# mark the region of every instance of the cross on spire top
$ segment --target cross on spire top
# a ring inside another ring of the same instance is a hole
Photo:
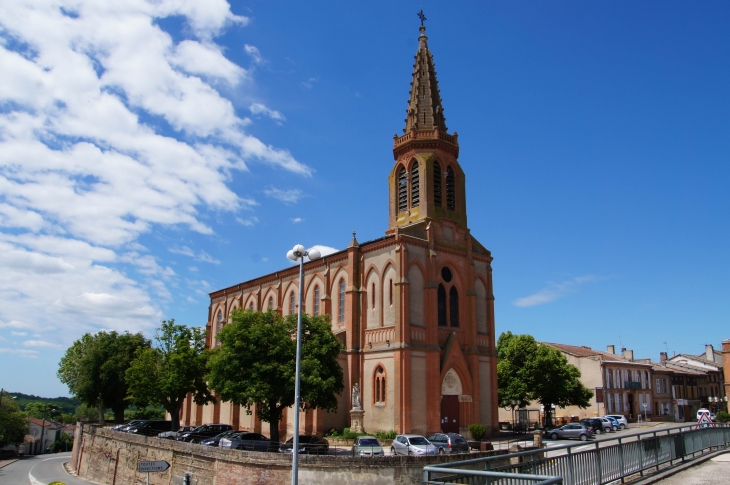
[[[418,14],[417,15],[421,21],[421,26],[424,26],[424,23],[427,19],[422,9],[418,12]]]

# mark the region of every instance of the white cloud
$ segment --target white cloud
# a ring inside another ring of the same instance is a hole
[[[179,254],[185,256],[191,257],[198,261],[214,264],[220,264],[220,261],[214,258],[206,252],[202,251],[196,254],[192,249],[186,246],[169,248],[168,247],[168,251],[175,254]]]
[[[262,57],[258,48],[252,45],[246,44],[244,46],[244,50],[252,59],[255,64],[260,64],[264,62]]]
[[[21,332],[11,331],[11,336],[27,336],[27,332]]]
[[[576,292],[580,286],[589,283],[599,281],[599,277],[592,275],[584,275],[558,283],[551,283],[546,287],[526,297],[518,298],[513,301],[513,305],[519,307],[527,307],[540,305],[552,302],[568,294]]]
[[[305,88],[309,89],[312,89],[313,85],[318,81],[318,77],[311,77],[307,79],[303,81],[302,80],[302,84]]]
[[[235,85],[245,78],[247,74],[245,70],[225,58],[218,46],[208,43],[205,44],[190,40],[186,40],[179,43],[170,57],[171,63],[191,74],[197,74],[206,77],[211,77],[223,79],[231,85]]]
[[[244,226],[251,227],[253,226],[260,221],[258,219],[257,217],[250,217],[245,219],[238,217],[237,216],[236,221]]]
[[[284,190],[273,187],[269,187],[264,190],[265,195],[276,199],[287,204],[297,203],[304,195],[301,190],[297,189],[292,189]]]
[[[194,251],[190,248],[186,246],[181,246],[183,247],[178,247],[168,248],[168,251],[174,254],[178,254],[190,257],[194,257],[195,255]]]
[[[304,221],[304,219],[299,217],[296,217],[291,219],[291,222],[296,224]]]
[[[37,358],[39,352],[35,350],[20,349],[8,348],[0,348],[0,353],[16,354],[20,357],[25,358]]]
[[[261,114],[279,122],[285,121],[284,115],[280,112],[276,110],[272,110],[261,103],[252,103],[249,107],[249,109],[253,115],[257,115]]]
[[[28,340],[24,342],[23,341],[23,345],[29,347],[48,348],[61,349],[62,347],[61,345],[45,341],[39,340]]]

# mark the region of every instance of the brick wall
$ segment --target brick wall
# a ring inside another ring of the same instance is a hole
[[[171,485],[186,472],[191,472],[198,485],[286,485],[291,483],[291,456],[274,453],[250,453],[134,435],[86,425],[79,429],[79,437],[74,444],[74,451],[70,466],[76,469],[80,478],[106,485],[136,485],[145,483],[146,474],[136,473],[138,461],[164,460],[172,465],[165,473],[150,473],[150,483],[154,485]],[[375,485],[395,483],[405,485],[421,483],[423,466],[457,460],[464,457],[387,457],[369,460],[344,456],[314,456],[300,455],[300,483],[370,484]],[[470,454],[469,458],[488,456],[496,452]]]

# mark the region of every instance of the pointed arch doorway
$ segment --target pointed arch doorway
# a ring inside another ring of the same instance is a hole
[[[462,393],[462,387],[461,380],[452,367],[445,375],[442,383],[441,400],[441,428],[442,432],[447,433],[451,432],[455,433],[459,433],[460,423],[460,410],[459,397]]]

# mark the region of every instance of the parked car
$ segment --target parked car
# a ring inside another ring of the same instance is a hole
[[[452,453],[469,453],[469,447],[467,441],[462,435],[455,433],[436,433],[436,434],[429,436],[428,439],[438,450],[439,454]]]
[[[232,426],[227,424],[205,424],[197,427],[190,431],[178,435],[176,440],[187,442],[198,443],[205,439],[212,438],[223,432],[232,430]]]
[[[238,431],[230,430],[219,434],[214,437],[201,440],[200,443],[203,446],[220,446],[220,440],[234,435],[241,432]]]
[[[258,433],[248,432],[237,432],[221,438],[221,439],[218,445],[220,448],[237,449],[249,451],[260,451],[258,452],[275,451],[279,448],[279,444],[275,442],[274,443],[267,437]]]
[[[599,419],[604,423],[606,430],[606,432],[611,432],[615,431],[614,426],[614,422],[613,422],[609,419],[605,417],[600,417]]]
[[[171,431],[172,425],[172,421],[158,420],[149,420],[140,424],[128,427],[126,432],[148,436],[157,436],[160,432]]]
[[[299,435],[299,454],[327,454],[329,450],[329,442],[324,438],[314,435]],[[282,443],[279,448],[280,453],[293,453],[293,438],[291,438],[285,442],[287,443]]]
[[[378,439],[372,436],[361,436],[356,438],[352,447],[352,456],[384,456],[384,451],[381,444]]]
[[[158,438],[166,439],[170,439],[172,440],[176,439],[179,434],[187,432],[192,430],[194,426],[182,426],[176,431],[168,431],[162,432],[157,435]]]
[[[438,448],[423,436],[419,435],[407,434],[409,435],[399,435],[393,440],[391,448],[391,455],[411,455],[415,456],[434,455],[438,454]]]
[[[148,420],[131,420],[121,424],[119,424],[111,427],[112,430],[120,431],[124,431],[131,426],[139,425],[139,424],[143,423]]]
[[[580,439],[581,441],[585,441],[593,436],[593,434],[589,428],[579,423],[570,423],[560,427],[551,429],[548,431],[548,435],[551,439],[555,440],[559,438],[574,439]]]
[[[614,418],[611,416],[604,416],[605,419],[609,420],[610,424],[611,422],[612,429],[613,431],[617,431],[620,429],[620,425],[618,421]]]
[[[618,422],[620,429],[624,429],[628,427],[628,422],[627,418],[623,415],[611,414],[613,415],[607,415],[606,417],[614,418]]]
[[[611,432],[611,427],[606,423],[602,420],[597,418],[588,418],[580,421],[580,423],[590,429],[595,435],[599,435],[605,432]]]

